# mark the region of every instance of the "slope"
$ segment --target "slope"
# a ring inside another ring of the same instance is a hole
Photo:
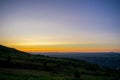
[[[59,58],[46,56],[40,55],[32,55],[28,53],[17,50],[16,49],[7,47],[0,45],[0,80],[2,79],[9,80],[75,80],[77,77],[77,80],[79,80],[81,78],[83,80],[112,80],[114,78],[118,78],[120,72],[119,71],[107,68],[99,67],[98,65],[92,64],[88,62],[82,60],[78,60],[69,58]],[[24,78],[26,79],[23,79]]]

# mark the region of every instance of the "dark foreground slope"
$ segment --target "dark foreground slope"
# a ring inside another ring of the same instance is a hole
[[[28,53],[16,50],[17,49],[10,48],[0,45],[0,80],[119,80],[120,72],[118,71],[107,68],[100,67],[97,65],[93,64],[80,60],[73,59],[67,58],[59,58],[51,57],[40,55],[32,55]]]

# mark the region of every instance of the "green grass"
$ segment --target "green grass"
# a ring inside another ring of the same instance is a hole
[[[4,68],[0,68],[0,80],[74,80],[72,76],[71,74],[71,76],[61,75],[51,73],[43,71],[30,70],[22,69],[14,69]],[[101,76],[87,75],[83,75],[81,76],[82,80],[112,80],[112,77],[105,77]]]

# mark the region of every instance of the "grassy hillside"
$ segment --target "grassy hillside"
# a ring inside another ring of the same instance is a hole
[[[99,67],[98,65],[92,64],[81,60],[77,60],[68,58],[58,58],[46,56],[40,55],[32,55],[28,53],[16,50],[17,49],[10,48],[0,45],[0,80],[119,80],[120,72],[120,71],[113,70],[108,68]]]

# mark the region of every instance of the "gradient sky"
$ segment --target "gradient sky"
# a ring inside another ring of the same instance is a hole
[[[90,52],[113,51],[120,52],[120,4],[120,0],[0,0],[0,44],[16,48],[20,50],[31,52],[39,52],[43,51],[48,52],[56,51],[65,52],[77,51],[84,52]]]

